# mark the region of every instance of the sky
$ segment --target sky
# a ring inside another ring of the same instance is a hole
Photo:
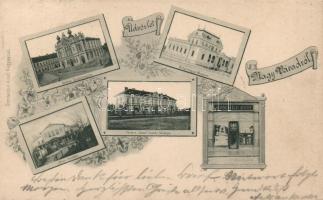
[[[40,132],[44,130],[49,124],[62,124],[71,125],[73,124],[75,119],[76,119],[75,114],[76,112],[81,117],[83,122],[88,121],[88,119],[82,103],[79,103],[72,106],[59,111],[53,113],[44,117],[42,117],[27,123],[21,125],[22,132],[27,142],[27,144],[31,145],[35,138],[39,136]]]
[[[166,40],[166,42],[169,37],[173,37],[181,39],[187,40],[189,34],[195,30],[199,28],[204,29],[209,32],[217,36],[221,39],[223,46],[222,52],[229,56],[237,57],[242,40],[243,36],[243,33],[215,24],[205,21],[188,16],[177,12],[174,16],[173,21],[170,27],[169,33]]]
[[[63,30],[40,37],[26,41],[27,47],[29,51],[30,56],[33,57],[49,54],[55,52],[55,45],[57,41],[56,37],[57,37],[58,34],[61,38],[62,33],[64,32],[66,36],[68,36],[67,31],[67,29],[63,29]],[[92,22],[84,24],[71,28],[69,29],[71,30],[73,35],[78,33],[79,32],[83,32],[84,36],[87,37],[95,37],[100,38],[102,44],[104,44],[106,40],[105,40],[100,24],[99,20],[97,20]]]
[[[139,90],[143,90],[151,92],[156,92],[165,94],[178,100],[176,103],[179,109],[184,108],[190,108],[191,96],[191,82],[109,82],[108,85],[108,103],[116,104],[116,100],[115,96],[119,93],[123,91],[125,87],[138,89]]]

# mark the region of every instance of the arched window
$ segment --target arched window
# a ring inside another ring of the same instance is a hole
[[[175,45],[173,45],[173,50],[175,50]]]
[[[212,56],[211,64],[212,63],[214,63],[215,57],[216,56]]]
[[[219,67],[220,67],[220,63],[222,59],[223,58],[219,58],[217,65]]]
[[[194,50],[193,49],[191,55],[193,58],[194,54]]]
[[[185,55],[187,50],[187,49],[185,49],[184,52]]]
[[[208,62],[210,62],[211,58],[211,54],[209,54],[208,59],[207,63]]]
[[[204,58],[205,54],[202,54],[201,59],[202,61]]]

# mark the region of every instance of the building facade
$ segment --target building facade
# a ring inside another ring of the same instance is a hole
[[[40,137],[34,142],[33,146],[35,147],[40,146],[52,140],[52,139],[61,137],[65,136],[67,132],[71,129],[71,127],[64,124],[50,124],[40,133]]]
[[[71,30],[67,30],[68,35],[66,36],[63,32],[61,36],[57,36],[57,42],[55,48],[58,58],[60,64],[63,68],[77,66],[95,60],[100,61],[100,58],[104,57],[105,53],[101,43],[100,38],[85,37],[83,33],[79,32],[79,33],[73,35]]]
[[[32,60],[33,68],[34,68],[36,73],[49,72],[54,71],[61,68],[61,66],[60,64],[56,53],[51,53],[53,54],[48,54],[43,56],[35,57],[30,60]]]
[[[225,95],[218,95],[212,98],[204,99],[203,105],[205,105],[205,109],[203,113],[203,161],[202,168],[265,168],[265,104],[266,98],[265,96],[255,97],[237,88],[232,88],[231,92]]]
[[[116,109],[122,109],[129,113],[153,114],[162,113],[166,113],[170,114],[177,111],[176,99],[173,98],[165,94],[154,92],[150,92],[142,90],[138,90],[133,88],[131,89],[125,87],[124,91],[116,95]]]
[[[67,30],[67,37],[63,32],[61,36],[57,36],[57,41],[55,45],[55,53],[45,55],[31,58],[32,64],[35,71],[37,73],[51,72],[59,69],[70,68],[84,64],[103,65],[108,57],[108,53],[104,49],[102,44],[100,38],[86,37],[80,32],[76,34],[72,34],[71,30]]]
[[[64,157],[81,151],[96,145],[98,144],[92,129],[89,125],[82,126],[79,124],[70,125],[60,124],[50,124],[41,131],[38,138],[32,142],[32,154],[33,160],[38,167],[50,162],[58,160]]]
[[[212,70],[225,72],[231,74],[235,62],[235,58],[225,55],[222,51],[223,49],[223,45],[219,37],[203,29],[198,29],[190,33],[187,40],[184,40],[176,38],[169,38],[166,44],[163,49],[162,57],[178,61],[192,64],[200,66]]]

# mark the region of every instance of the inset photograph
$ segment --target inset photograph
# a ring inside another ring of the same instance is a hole
[[[265,168],[265,102],[266,98],[264,96],[260,97],[255,97],[234,88],[230,94],[224,95],[219,95],[214,98],[206,99],[204,101],[205,108],[203,121],[204,125],[203,162],[202,168],[258,168],[262,169]]]
[[[119,81],[108,81],[108,100],[106,120],[106,124],[107,134],[150,134],[155,135],[172,134],[195,136],[196,110],[195,112],[196,96],[194,95],[196,81],[188,82],[157,82]]]
[[[245,49],[250,32],[250,30],[218,20],[187,11],[177,8],[172,8],[166,23],[162,38],[163,44],[159,56],[156,62],[184,71],[228,84],[232,85],[235,79],[236,74],[239,67],[244,50]]]
[[[34,73],[35,82],[40,90],[44,90],[70,82],[91,76],[101,73],[110,71],[114,69],[119,68],[118,65],[108,30],[102,15],[94,17],[70,24],[63,27],[48,31],[28,37],[23,40],[23,45],[26,55]]]
[[[85,99],[81,100],[75,101],[63,108],[60,108],[54,111],[49,112],[44,115],[35,117],[20,124],[21,136],[21,140],[25,147],[25,151],[32,167],[34,173],[38,173],[57,166],[101,149],[105,148],[103,142]]]

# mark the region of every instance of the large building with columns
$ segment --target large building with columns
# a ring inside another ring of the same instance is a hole
[[[212,70],[226,72],[230,75],[235,62],[235,58],[226,55],[222,52],[223,48],[223,45],[219,37],[203,29],[198,29],[189,34],[187,40],[169,37],[167,42],[163,49],[162,57],[173,60],[200,66]]]
[[[63,68],[76,66],[79,65],[90,62],[90,61],[99,59],[104,56],[104,50],[101,43],[100,38],[85,37],[83,33],[79,32],[79,33],[73,35],[71,30],[67,31],[68,35],[66,36],[63,32],[61,36],[57,36],[57,42],[55,46],[55,49],[57,53],[59,62]]]
[[[68,30],[66,35],[62,32],[61,36],[57,35],[57,40],[55,46],[55,53],[45,55],[31,58],[35,72],[38,73],[49,72],[59,70],[57,69],[71,68],[87,63],[95,63],[100,65],[104,65],[104,59],[108,54],[104,48],[99,38],[85,37],[83,33],[79,32],[76,34],[72,34],[72,30]]]

